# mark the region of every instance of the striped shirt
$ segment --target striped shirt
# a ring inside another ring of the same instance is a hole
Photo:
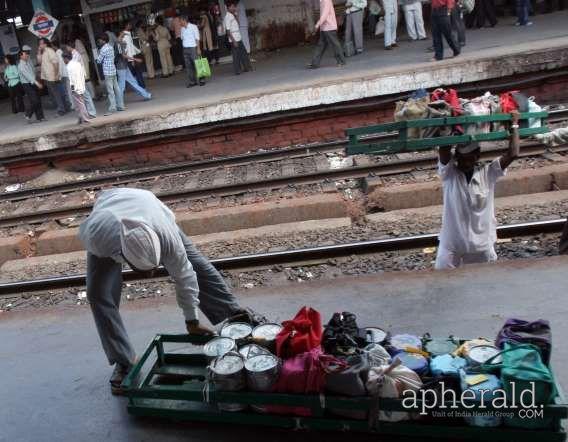
[[[102,64],[102,68],[104,76],[116,76],[117,74],[114,59],[115,59],[115,55],[113,47],[109,43],[105,43],[100,50],[97,59],[97,63]]]
[[[23,84],[35,84],[36,80],[35,72],[32,65],[26,61],[20,59],[18,66],[18,70],[20,79]]]

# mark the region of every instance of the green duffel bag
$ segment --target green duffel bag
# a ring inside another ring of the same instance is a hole
[[[503,414],[505,426],[533,429],[550,428],[552,419],[538,414],[541,412],[541,405],[546,405],[552,403],[557,394],[555,383],[550,369],[542,361],[539,349],[535,346],[530,344],[519,344],[505,343],[502,351],[491,358],[481,366],[481,371],[490,371],[500,367],[500,376],[506,396],[507,408],[499,410]],[[502,358],[499,363],[491,362]]]

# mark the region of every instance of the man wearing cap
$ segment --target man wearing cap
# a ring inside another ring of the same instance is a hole
[[[496,221],[494,213],[494,193],[496,181],[506,173],[506,169],[518,155],[520,143],[518,119],[519,115],[515,111],[512,115],[509,148],[507,153],[487,164],[478,164],[480,149],[476,142],[456,146],[456,153],[452,155],[451,146],[439,147],[439,157],[438,172],[441,178],[443,187],[443,209],[442,226],[439,238],[439,245],[435,265],[435,269],[448,269],[471,263],[493,262],[498,258],[493,247],[496,240]]]
[[[135,361],[135,354],[119,312],[122,281],[122,264],[127,263],[133,270],[143,272],[151,271],[163,265],[175,283],[177,301],[185,316],[187,331],[192,334],[211,334],[212,330],[199,323],[198,306],[214,325],[243,311],[216,269],[194,246],[190,239],[176,225],[174,214],[149,191],[129,188],[122,188],[103,191],[98,198],[89,217],[81,224],[79,236],[87,251],[87,294],[101,342],[110,364],[116,366],[110,381],[112,394],[122,394],[121,383]]]

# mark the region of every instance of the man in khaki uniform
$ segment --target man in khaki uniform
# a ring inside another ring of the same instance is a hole
[[[52,46],[51,42],[45,38],[39,39],[38,62],[41,66],[41,71],[40,78],[45,81],[50,95],[56,103],[57,108],[57,112],[60,116],[63,115],[71,110],[71,104],[68,100],[67,95],[64,91],[60,76],[60,71],[59,58]]]
[[[145,25],[140,21],[137,24],[136,36],[139,40],[141,50],[144,57],[147,75],[147,79],[154,79],[155,75],[153,53],[150,38],[152,34],[147,29]]]

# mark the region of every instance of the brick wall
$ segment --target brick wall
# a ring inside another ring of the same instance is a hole
[[[112,148],[96,154],[85,150],[84,155],[65,158],[65,155],[50,161],[55,166],[62,169],[76,171],[122,167],[139,167],[185,161],[193,161],[216,157],[240,154],[260,149],[284,147],[305,143],[329,141],[344,137],[347,128],[369,125],[392,121],[394,105],[390,103],[385,105],[378,105],[370,110],[352,110],[330,111],[317,116],[311,115],[282,118],[274,121],[245,123],[239,127],[217,128],[181,139],[158,142],[134,143],[129,147]],[[567,78],[560,78],[541,85],[528,87],[522,90],[525,94],[537,96],[540,102],[558,103],[568,101]],[[35,177],[48,169],[44,160],[35,163],[29,162],[5,166],[9,175],[7,181],[22,181]]]

